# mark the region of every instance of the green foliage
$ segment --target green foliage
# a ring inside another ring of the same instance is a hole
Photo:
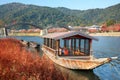
[[[0,21],[0,27],[3,27],[4,25],[4,23],[1,19]]]
[[[113,25],[117,22],[114,20],[109,20],[105,22],[107,23],[105,24],[108,26]]]
[[[53,26],[58,27],[69,26],[86,26],[96,24],[100,24],[107,21],[108,20],[117,20],[119,23],[120,19],[120,4],[103,9],[97,9],[81,10],[73,10],[61,7],[55,8],[45,7],[32,5],[28,5],[17,3],[8,3],[10,4],[0,5],[0,19],[6,23],[4,24],[8,24],[14,22],[12,21],[23,22],[28,22],[33,23],[37,25],[41,28],[45,28],[50,25]],[[20,25],[15,25],[17,26],[13,26],[10,28],[18,29],[23,28],[27,29],[31,27],[27,25],[26,26]]]

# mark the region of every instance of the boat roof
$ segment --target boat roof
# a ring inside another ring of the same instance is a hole
[[[60,39],[72,36],[77,35],[78,35],[91,39],[98,41],[98,39],[87,34],[83,33],[79,31],[70,31],[66,32],[60,32],[54,33],[50,33],[41,37],[45,38],[49,38],[57,40]]]

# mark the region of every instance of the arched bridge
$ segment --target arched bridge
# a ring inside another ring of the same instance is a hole
[[[5,29],[3,36],[4,35],[6,35],[7,37],[8,33],[6,28],[9,28],[10,27],[16,25],[27,25],[36,26],[34,27],[39,28],[43,30],[43,31],[46,31],[51,28],[55,28],[51,26],[50,26],[46,28],[44,28],[33,23],[27,22],[13,22],[9,24],[3,26],[2,28],[5,28],[4,31]],[[62,28],[66,28],[67,30],[71,30],[71,28],[63,26]],[[2,33],[4,32],[1,32],[0,33],[2,36],[2,34],[1,33]],[[5,34],[5,32],[6,32],[6,33]],[[46,33],[47,32],[45,32],[45,33]]]
[[[35,26],[37,28],[43,29],[43,28],[39,26],[32,23],[26,22],[12,22],[12,23],[4,25],[5,26],[0,27],[0,36],[7,36],[8,34],[8,33],[7,29],[11,27],[11,26],[18,25],[28,25]]]
[[[44,28],[40,26],[33,23],[27,22],[13,22],[9,24],[2,26],[8,28],[15,25],[27,25],[36,26],[34,27],[42,29],[46,29],[55,28],[52,26],[50,26],[46,28],[47,27]],[[71,30],[71,28],[64,26],[62,26],[62,28],[66,28],[67,30]]]
[[[33,23],[27,22],[15,22],[2,26],[8,28],[15,25],[28,25],[35,26],[37,28],[43,29],[43,28]]]

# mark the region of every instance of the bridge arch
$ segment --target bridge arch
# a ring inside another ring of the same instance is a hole
[[[3,26],[7,28],[8,28],[15,25],[28,25],[35,26],[37,28],[43,29],[43,28],[35,24],[27,22],[14,22],[16,23],[11,23],[7,25]]]
[[[41,32],[45,34],[49,32],[47,32],[48,30],[48,29],[52,28],[56,28],[52,26],[48,26],[47,28],[44,28],[33,23],[25,22],[14,22],[7,25],[4,25],[3,28],[5,28],[5,29],[4,33],[5,31],[4,35],[6,35],[7,37],[8,33],[6,29],[11,27],[11,26],[18,25],[27,25],[36,26],[34,27],[38,28],[42,29],[43,32]],[[60,28],[64,28],[68,30],[72,30],[68,27],[63,26],[63,27]]]
[[[33,23],[27,22],[13,22],[13,23],[3,26],[7,28],[8,28],[15,25],[28,25],[35,26],[37,28],[43,29],[47,29],[47,30],[51,28],[56,28],[53,26],[49,26],[46,28],[44,28]],[[68,27],[63,26],[60,28],[64,28],[68,30],[72,30]]]
[[[9,24],[8,24],[1,27],[0,30],[0,36],[8,36],[8,30],[11,26],[18,25],[28,25],[35,26],[37,28],[43,29],[43,28],[39,26],[32,23],[26,22],[14,22]]]

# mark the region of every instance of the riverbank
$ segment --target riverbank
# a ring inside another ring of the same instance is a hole
[[[103,33],[90,33],[91,36],[120,36],[120,32],[105,32]]]
[[[120,36],[120,32],[106,32],[102,33],[91,33],[88,35],[95,36]],[[40,33],[10,33],[9,36],[40,36]]]
[[[25,33],[18,32],[16,33],[11,33],[7,35],[12,36],[40,36],[40,35],[39,31],[37,34],[37,32]]]

